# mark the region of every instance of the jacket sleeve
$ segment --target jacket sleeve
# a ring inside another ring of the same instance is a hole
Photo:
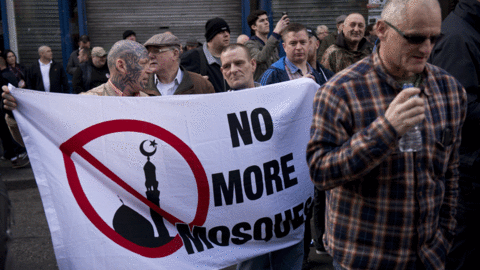
[[[74,93],[78,94],[85,91],[83,84],[83,73],[82,68],[79,67],[74,73],[73,76],[72,81],[72,85]]]
[[[78,68],[73,65],[75,65],[74,58],[74,57],[78,57],[75,54],[75,50],[70,56],[67,64],[67,68],[66,69],[68,74],[73,75],[75,71]]]
[[[336,72],[336,49],[335,51],[334,47],[330,46],[325,52],[322,58],[321,63],[325,68],[334,72]]]
[[[469,44],[465,39],[463,32],[458,32],[460,33],[448,35],[441,39],[436,45],[433,50],[430,59],[431,63],[445,70],[456,78],[466,90],[468,97],[468,105],[466,125],[471,130],[478,130],[480,127],[480,74],[480,58],[476,59],[471,53],[472,49],[475,50],[475,48],[469,48]],[[471,127],[470,126],[471,123],[477,124]]]
[[[257,45],[257,41],[253,40],[250,40],[245,43],[245,46],[249,49],[251,57],[255,59],[258,63],[265,63],[272,57],[275,52],[275,50],[278,45],[280,41],[272,34],[268,39],[265,45],[261,50]]]
[[[70,86],[68,82],[68,78],[64,69],[62,65],[60,65],[61,73],[61,81],[63,89],[63,93],[71,93],[71,91]]]
[[[271,68],[270,68],[266,70],[260,80],[260,84],[263,86],[275,83],[277,83],[277,81],[275,79],[276,72],[275,69]]]
[[[27,69],[26,70],[26,80],[25,78],[26,88],[29,89],[36,90],[35,87],[34,70],[34,64]]]
[[[9,114],[5,114],[5,120],[12,136],[14,140],[22,146],[25,147],[23,140],[23,139],[19,130],[16,120],[8,115]]]
[[[200,56],[199,54],[198,49],[190,50],[181,55],[181,61],[180,65],[184,67],[186,69],[185,70],[193,72],[200,74]],[[204,48],[198,47],[202,50]]]

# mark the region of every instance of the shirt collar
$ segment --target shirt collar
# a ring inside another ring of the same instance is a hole
[[[217,59],[212,55],[208,49],[207,44],[207,42],[206,41],[203,45],[203,50],[206,58],[209,65],[216,63],[221,66],[221,62],[217,61]]]
[[[115,92],[118,96],[126,96],[123,92],[118,89],[111,81],[112,80],[108,80],[108,82],[107,82],[110,86]],[[140,93],[137,93],[133,96],[140,96]]]
[[[177,86],[178,85],[182,82],[183,76],[183,72],[180,68],[180,66],[177,71],[176,77],[174,78],[174,82]],[[157,75],[155,73],[155,83],[157,86],[160,82],[161,83]]]
[[[301,70],[295,65],[286,57],[285,58],[285,63],[289,69],[292,74],[296,73],[298,70],[300,73],[300,74],[304,75],[306,74],[302,74]],[[306,65],[307,64],[308,73],[311,73],[313,68],[311,66],[307,61]]]
[[[260,39],[260,38],[256,36],[252,36],[250,39],[250,40],[254,40],[259,41],[264,47],[265,45],[264,41]]]
[[[373,63],[374,68],[377,74],[398,92],[402,91],[402,86],[394,77],[390,75],[386,69],[383,64],[383,60],[382,60],[379,55],[379,51],[380,43],[377,47],[376,51],[372,53]],[[421,75],[423,79],[419,86],[418,86],[421,90],[421,92],[428,96],[432,95],[431,94],[431,91],[427,88],[425,87],[427,83],[428,77],[428,72],[427,74],[426,70],[428,67],[428,63],[427,63]]]
[[[47,64],[45,64],[40,61],[40,58],[38,61],[41,67],[42,66],[47,66],[51,65],[53,61],[51,59],[50,62]]]

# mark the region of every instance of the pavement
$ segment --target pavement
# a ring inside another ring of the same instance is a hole
[[[9,246],[9,251],[13,260],[11,269],[34,270],[54,270],[58,269],[54,253],[51,237],[40,196],[35,180],[33,172],[30,166],[18,169],[12,169],[10,161],[0,160],[0,172],[1,178],[5,183],[13,206],[14,216],[14,224],[12,230],[13,238]],[[333,270],[332,261],[331,257],[327,255],[320,255],[316,254],[315,250],[312,246],[309,255],[309,264],[302,270]],[[222,269],[225,270],[235,270],[235,265]]]

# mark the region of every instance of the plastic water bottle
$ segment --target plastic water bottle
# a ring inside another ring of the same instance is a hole
[[[421,150],[422,148],[422,137],[421,133],[420,126],[421,125],[417,124],[410,129],[400,138],[399,143],[399,148],[401,152],[417,152]],[[403,89],[414,87],[413,83],[406,83],[403,85]],[[411,97],[418,97],[418,95],[415,95]]]

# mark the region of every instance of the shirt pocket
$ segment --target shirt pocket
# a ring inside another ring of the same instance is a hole
[[[443,177],[447,171],[449,163],[455,143],[457,139],[454,135],[452,127],[447,127],[437,132],[436,131],[435,141],[432,155],[433,167],[435,175]]]

